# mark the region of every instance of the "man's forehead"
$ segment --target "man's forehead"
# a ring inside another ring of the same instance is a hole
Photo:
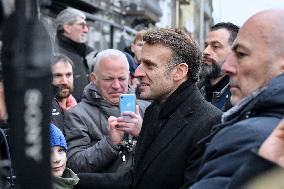
[[[67,61],[65,61],[59,60],[59,61],[53,64],[52,67],[58,66],[62,66],[66,65],[67,67],[67,64],[69,68],[69,66],[72,67],[71,63]]]
[[[127,59],[125,59],[122,57],[117,56],[113,55],[108,55],[110,56],[106,56],[101,59],[101,63],[100,63],[99,67],[109,66],[113,67],[115,65],[123,66],[127,66],[128,64]]]
[[[215,30],[208,33],[206,40],[206,42],[211,43],[215,42],[219,42],[228,41],[228,40],[230,36],[230,34],[228,30],[224,29],[217,29],[219,30]]]
[[[97,75],[102,78],[120,78],[124,77],[123,78],[128,76],[129,75],[129,71],[113,72],[107,71],[105,72],[98,72]]]
[[[101,74],[106,73],[118,73],[118,71],[114,68],[121,67],[124,69],[119,71],[121,72],[119,73],[124,73],[128,74],[129,71],[128,66],[128,62],[125,62],[128,60],[126,60],[121,57],[113,56],[115,57],[105,57],[101,59],[101,62],[98,67],[99,71]]]
[[[62,70],[69,70],[67,71],[71,70],[72,72],[72,65],[71,64],[67,62],[60,61],[58,62],[57,63],[52,65],[52,70],[53,72],[56,71],[64,69]]]
[[[239,32],[237,36],[232,45],[232,51],[241,50],[248,50],[252,48],[257,42],[258,44],[258,41],[254,41],[249,38],[246,34],[242,33]]]
[[[52,74],[55,75],[62,75],[69,74],[73,74],[72,70],[53,70]]]

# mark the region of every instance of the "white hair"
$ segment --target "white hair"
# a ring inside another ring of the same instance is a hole
[[[94,72],[96,73],[97,72],[100,65],[103,59],[106,58],[114,57],[119,58],[124,62],[127,67],[127,70],[129,70],[129,66],[128,61],[126,55],[122,52],[118,50],[114,49],[107,49],[105,50],[104,50],[100,52],[96,55],[93,71]]]
[[[77,21],[77,17],[83,17],[81,18],[86,19],[86,15],[83,12],[73,8],[68,7],[60,12],[57,16],[55,20],[56,26],[57,31],[59,31],[63,30],[63,25],[67,23],[68,24],[72,24],[76,22]]]

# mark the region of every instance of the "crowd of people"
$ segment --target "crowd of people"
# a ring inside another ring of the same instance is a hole
[[[56,46],[51,62],[52,84],[53,94],[50,123],[51,171],[53,178],[53,188],[58,189],[107,189],[153,189],[162,188],[211,189],[272,188],[283,187],[284,149],[284,64],[284,9],[264,10],[250,17],[241,27],[229,22],[223,22],[213,25],[206,38],[203,53],[198,45],[188,33],[179,29],[154,28],[138,32],[128,52],[115,49],[106,49],[98,52],[88,61],[87,55],[95,50],[86,45],[88,29],[85,13],[68,7],[59,13],[56,19]],[[0,80],[1,157],[8,158],[3,144],[10,117],[6,114],[5,99],[1,92],[3,88]],[[136,112],[119,112],[119,96],[128,93],[136,94]]]

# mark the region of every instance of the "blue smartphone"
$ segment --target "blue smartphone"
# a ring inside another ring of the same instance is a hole
[[[123,112],[128,111],[135,112],[136,98],[134,94],[124,94],[120,95],[119,103],[120,113],[122,115]]]

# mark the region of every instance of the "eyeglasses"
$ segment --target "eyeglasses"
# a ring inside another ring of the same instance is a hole
[[[80,25],[82,28],[83,30],[85,27],[89,27],[88,26],[85,22],[82,22],[78,23],[72,23],[75,25]]]

